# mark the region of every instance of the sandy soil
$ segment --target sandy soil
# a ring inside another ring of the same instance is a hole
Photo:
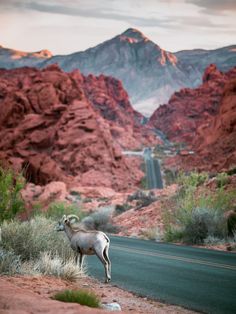
[[[93,290],[101,299],[103,304],[104,303],[118,302],[123,310],[118,313],[157,314],[190,314],[195,312],[175,306],[165,304],[140,297],[111,285],[112,284],[104,284],[92,278],[87,277],[78,282],[73,284],[53,277],[29,276],[18,276],[10,277],[4,276],[0,278],[0,314],[6,314],[15,313],[19,314],[40,313],[53,313],[62,314],[67,313],[71,314],[78,313],[88,314],[105,313],[109,311],[93,309],[73,303],[65,303],[53,300],[50,298],[58,291],[66,289],[86,289]]]

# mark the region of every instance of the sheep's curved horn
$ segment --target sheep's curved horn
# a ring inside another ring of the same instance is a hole
[[[70,220],[74,218],[75,219],[78,221],[80,220],[79,217],[73,214],[69,215],[68,214],[67,219],[69,219]]]

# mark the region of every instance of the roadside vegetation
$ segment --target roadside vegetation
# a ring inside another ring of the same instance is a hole
[[[4,167],[0,166],[0,222],[4,220],[11,219],[15,217],[16,215],[24,210],[24,203],[19,193],[25,185],[25,179],[21,173],[15,173],[12,169],[8,167]]]
[[[99,308],[101,303],[99,298],[98,297],[94,292],[85,290],[64,290],[54,295],[53,299],[56,300],[64,302],[80,303],[79,304],[88,306],[94,308]]]
[[[82,220],[82,224],[89,230],[99,230],[104,232],[113,233],[115,234],[119,232],[119,227],[113,224],[112,223],[112,216],[115,209],[113,206],[107,206],[99,208],[99,209],[88,216],[84,217]]]
[[[55,221],[50,218],[37,216],[29,221],[20,222],[19,220],[5,221],[1,224],[2,238],[0,245],[0,270],[1,274],[7,274],[11,275],[16,274],[47,275],[54,276],[71,281],[75,281],[85,275],[85,269],[81,270],[74,262],[74,256],[66,238],[63,233],[59,233],[55,231]]]
[[[35,213],[31,219],[23,222],[17,219],[19,213],[25,210],[23,201],[20,192],[25,185],[25,181],[22,174],[16,174],[9,167],[1,168],[0,169],[0,274],[6,274],[10,275],[19,274],[33,274],[50,275],[73,281],[75,281],[85,274],[85,270],[81,270],[75,265],[73,253],[64,234],[55,231],[55,219],[61,217],[63,213],[72,212],[76,211],[71,207],[61,203],[52,204],[47,213]],[[78,208],[75,213],[78,215]]]
[[[214,190],[207,186],[206,182],[208,182],[209,178],[207,173],[201,173],[193,172],[187,175],[182,173],[178,176],[177,181],[179,185],[179,190],[175,198],[175,209],[171,211],[166,210],[164,240],[168,242],[182,242],[192,244],[211,244],[231,242],[235,243],[235,236],[233,235],[229,239],[229,233],[227,217],[227,212],[235,210],[236,191],[227,189],[226,188],[229,181],[229,176],[225,173],[220,173],[214,178],[215,184]]]

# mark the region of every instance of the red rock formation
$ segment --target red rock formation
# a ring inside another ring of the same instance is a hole
[[[192,145],[195,151],[195,154],[182,159],[181,162],[187,166],[184,167],[195,168],[202,170],[219,171],[227,170],[236,166],[236,78],[230,80],[225,86],[223,93],[222,99],[220,103],[218,113],[207,122],[209,123],[202,124],[197,130],[195,138]]]
[[[131,166],[122,155],[120,145],[113,140],[112,128],[117,129],[134,143],[141,137],[141,132],[135,132],[140,117],[132,108],[127,99],[127,94],[123,91],[120,81],[102,76],[98,78],[82,76],[78,70],[68,74],[60,70],[55,64],[43,70],[39,70],[31,68],[24,68],[13,70],[0,70],[0,159],[6,159],[19,169],[24,168],[29,181],[38,184],[43,185],[53,181],[63,181],[70,185],[76,184],[83,186],[101,186],[111,187],[117,190],[125,189],[138,183],[142,174],[135,166]],[[102,110],[107,103],[107,111]],[[118,139],[123,138],[118,135]],[[127,133],[130,129],[131,133]]]
[[[205,170],[213,172],[224,171],[236,166],[236,67],[224,74],[220,73],[213,64],[205,72],[203,79],[203,83],[198,89],[190,90],[183,90],[173,96],[170,103],[156,111],[155,115],[157,119],[153,116],[151,121],[157,125],[159,120],[163,131],[165,126],[167,133],[172,140],[183,142],[187,142],[193,151],[193,154],[181,154],[166,161],[166,166],[183,168],[187,170],[191,170],[196,169],[201,170]],[[166,116],[164,114],[169,110],[170,114]],[[175,129],[178,123],[180,129]],[[194,112],[194,116],[190,116]]]
[[[225,84],[232,78],[236,76],[236,68],[234,68],[230,71],[223,74],[217,69],[215,65],[210,65],[206,70],[203,76],[203,84],[195,89],[183,89],[178,92],[174,93],[170,99],[169,103],[161,106],[156,110],[150,119],[150,125],[152,125],[164,132],[170,140],[180,142],[192,143],[196,135],[196,131],[199,126],[210,121],[212,116],[215,116],[218,112],[219,106],[222,96]]]

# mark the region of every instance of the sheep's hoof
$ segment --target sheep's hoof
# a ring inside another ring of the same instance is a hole
[[[105,281],[105,283],[109,283],[111,280],[111,278],[106,278]]]

